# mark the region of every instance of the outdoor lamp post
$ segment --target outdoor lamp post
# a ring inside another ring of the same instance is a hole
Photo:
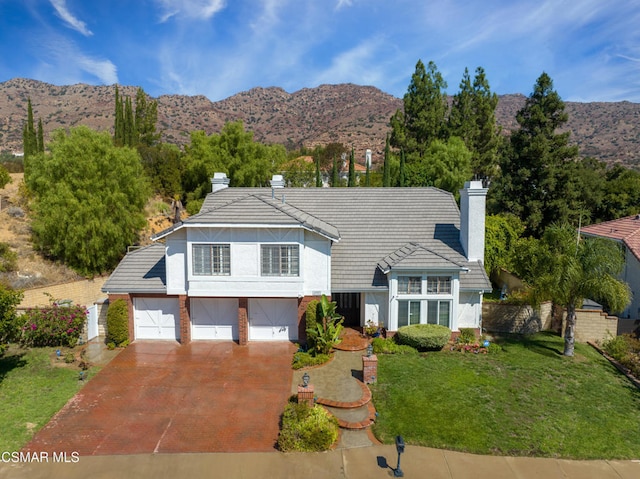
[[[308,373],[306,372],[305,372],[302,377],[302,386],[305,388],[307,388],[309,384],[310,377]]]
[[[401,469],[400,464],[400,459],[401,455],[404,451],[405,447],[405,444],[402,436],[398,435],[395,440],[398,455],[397,466],[394,470],[394,477],[402,477],[405,475]]]
[[[371,344],[370,343],[367,347],[367,356],[370,358],[373,353],[373,345]]]

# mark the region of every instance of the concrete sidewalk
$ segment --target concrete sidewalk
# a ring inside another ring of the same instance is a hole
[[[321,453],[298,453],[172,454],[101,456],[80,457],[77,463],[53,463],[52,457],[48,463],[0,463],[0,477],[11,479],[75,479],[120,477],[125,478],[241,478],[298,478],[327,479],[391,478],[398,457],[394,446],[372,446],[360,448],[344,449]],[[408,446],[401,459],[401,468],[406,478],[453,479],[512,479],[636,479],[640,477],[640,461],[575,461],[551,459],[480,456],[413,446]]]

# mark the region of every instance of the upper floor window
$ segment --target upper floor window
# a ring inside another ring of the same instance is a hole
[[[261,245],[261,274],[264,276],[299,276],[299,246],[297,245]]]
[[[216,275],[230,275],[230,244],[194,244],[192,248],[193,256],[193,274],[209,276]]]
[[[421,294],[421,288],[422,278],[419,276],[398,276],[398,294]]]
[[[451,277],[445,276],[431,276],[427,278],[427,294],[451,294]]]

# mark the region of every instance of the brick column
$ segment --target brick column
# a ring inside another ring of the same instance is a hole
[[[239,298],[238,317],[239,345],[246,345],[248,342],[248,298]]]
[[[362,356],[363,366],[363,379],[365,384],[372,384],[376,382],[377,378],[377,357],[374,353],[370,356]]]
[[[314,407],[314,387],[311,383],[305,387],[301,385],[298,385],[297,393],[297,397],[298,403],[306,403],[310,407]]]
[[[189,306],[188,295],[179,295],[178,299],[179,301],[180,319],[180,344],[188,344],[191,340],[191,327]]]

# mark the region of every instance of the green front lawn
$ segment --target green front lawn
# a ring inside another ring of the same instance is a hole
[[[392,443],[396,435],[402,435],[408,444],[486,454],[557,457],[580,459],[640,459],[640,391],[594,350],[587,345],[577,344],[575,358],[562,357],[563,339],[549,333],[541,333],[529,338],[519,339],[513,338],[502,341],[503,353],[484,355],[456,352],[437,352],[420,355],[379,355],[378,383],[373,389],[373,399],[379,415],[373,431],[384,443]]]
[[[0,361],[0,451],[18,451],[31,439],[35,432],[42,428],[49,420],[82,387],[83,382],[78,380],[80,369],[76,366],[59,366],[51,363],[56,349],[54,347],[26,349],[11,348]],[[91,368],[88,372],[90,376],[96,372]]]

